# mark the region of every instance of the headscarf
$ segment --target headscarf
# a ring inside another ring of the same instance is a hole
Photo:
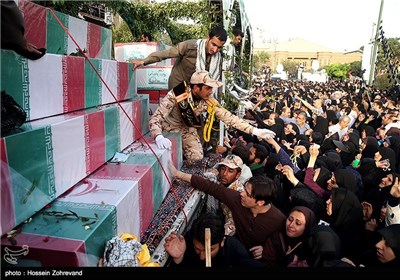
[[[360,203],[356,195],[350,190],[343,188],[335,188],[331,191],[332,213],[328,220],[332,228],[338,235],[341,241],[341,255],[350,258],[357,256],[361,252],[362,246],[362,239],[359,237],[363,235],[364,229],[363,211]]]
[[[396,257],[396,259],[400,259],[400,224],[393,224],[379,230],[378,231],[387,242],[392,250]]]
[[[367,137],[368,136],[374,136],[375,138],[375,132],[376,132],[374,128],[371,126],[368,125],[364,127],[363,129],[365,132]]]
[[[381,161],[382,160],[389,159],[390,163],[390,166],[393,167],[397,166],[396,157],[395,153],[391,148],[385,147],[379,147],[378,152],[379,150],[379,153],[382,157]]]
[[[326,190],[327,188],[327,181],[331,178],[332,174],[330,170],[324,167],[320,167],[320,171],[318,176],[316,180],[316,183],[322,188]]]
[[[336,188],[331,191],[332,208],[331,223],[332,228],[341,228],[351,224],[353,221],[363,218],[363,214],[360,202],[353,192],[347,189],[343,188]]]
[[[329,126],[329,121],[321,116],[317,116],[316,119],[316,123],[313,129],[314,132],[318,132],[322,134],[325,137],[329,132],[328,128]]]
[[[366,145],[362,151],[361,154],[362,154],[362,158],[374,158],[375,154],[378,150],[379,149],[379,145],[377,139],[374,137],[376,136],[368,136],[364,139],[363,140]]]
[[[309,238],[307,240],[305,247],[306,255],[306,259],[309,267],[324,267],[329,266],[328,263],[340,259],[340,254],[341,242],[337,234],[333,231],[331,227],[323,225],[316,225],[311,229]]]
[[[295,211],[302,212],[305,217],[305,226],[303,234],[297,237],[291,237],[287,236],[286,227],[285,225],[284,237],[286,249],[286,254],[287,264],[293,261],[295,254],[299,260],[303,260],[305,258],[304,253],[304,242],[308,237],[311,230],[316,224],[316,218],[314,212],[310,208],[303,206],[295,206],[290,210],[289,214]],[[288,251],[289,249],[294,251],[290,252]]]
[[[319,157],[318,159],[325,162],[325,163],[327,167],[330,171],[334,171],[339,169],[343,167],[343,166],[340,155],[338,152],[334,151],[329,151],[325,153],[324,154],[324,155]]]
[[[302,235],[296,238],[299,239],[303,239],[308,236],[310,231],[316,224],[316,219],[315,214],[310,208],[303,206],[294,206],[289,213],[296,211],[303,213],[305,217],[306,223],[304,231]]]
[[[355,146],[356,151],[360,150],[359,149],[359,144],[360,136],[354,131],[355,132],[348,133],[349,138],[348,142],[350,142],[354,144]]]
[[[330,123],[328,122],[332,122],[333,124],[337,123],[338,119],[335,111],[331,110],[327,110],[326,112],[328,124]]]
[[[325,208],[325,204],[321,197],[317,196],[313,191],[306,187],[296,186],[297,187],[290,190],[290,194],[291,204],[295,206],[293,208],[294,210],[296,206],[303,206],[312,210],[316,218],[316,220],[319,220],[322,216],[322,212]]]
[[[357,153],[356,154],[356,149],[354,144],[352,142],[348,141],[342,143],[347,147],[347,148],[349,152],[348,153],[344,152],[339,152],[343,167],[350,166],[353,161]]]
[[[326,138],[323,142],[320,149],[321,153],[323,154],[328,151],[331,150],[335,150],[336,148],[335,143],[334,145],[333,139],[329,138]]]
[[[358,192],[357,191],[356,177],[351,171],[344,169],[339,169],[333,172],[335,176],[336,182],[338,186],[349,190],[354,193]]]
[[[397,134],[393,134],[387,133],[386,135],[388,136],[385,140],[389,145],[390,148],[394,150],[396,158],[397,165],[395,167],[396,172],[400,171],[399,170],[398,166],[399,164],[400,146],[400,138]]]

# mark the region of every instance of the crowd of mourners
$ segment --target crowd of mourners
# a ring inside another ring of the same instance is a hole
[[[204,265],[205,252],[204,243],[204,227],[211,228],[213,238],[211,249],[214,265],[234,266],[301,267],[400,267],[400,160],[400,106],[397,96],[365,85],[359,81],[317,83],[285,80],[257,82],[250,98],[252,108],[248,108],[243,118],[258,128],[266,128],[276,133],[275,137],[265,140],[232,128],[227,129],[224,144],[216,148],[216,153],[221,155],[221,160],[213,169],[201,176],[193,176],[175,170],[176,178],[187,181],[194,187],[208,194],[205,213],[183,237],[174,233],[167,237],[165,248],[174,261],[174,265]],[[176,249],[186,241],[186,246]]]

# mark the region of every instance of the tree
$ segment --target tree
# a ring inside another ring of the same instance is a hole
[[[270,57],[269,53],[265,52],[266,51],[262,51],[255,54],[254,55],[254,64],[255,68],[260,69],[264,66],[266,65],[270,58]]]
[[[362,78],[363,76],[363,72],[364,72],[362,68],[362,62],[360,61],[355,61],[350,63],[350,71],[352,76],[354,76]]]
[[[128,26],[125,22],[123,22],[117,27],[113,26],[112,29],[112,39],[114,43],[124,43],[133,42],[134,40],[133,36]]]
[[[191,1],[172,1],[160,3],[153,3],[149,4],[141,2],[127,2],[113,1],[108,4],[114,11],[118,12],[128,25],[134,37],[137,38],[145,31],[153,33],[166,31],[170,37],[173,45],[183,41],[194,38],[200,38],[205,37],[213,26],[217,25],[217,21],[213,16],[216,12],[217,7],[212,2],[204,1],[193,2]]]
[[[296,75],[298,67],[298,63],[292,60],[285,60],[281,63],[283,66],[285,71],[287,71],[288,77],[296,77]]]
[[[139,41],[141,33],[148,32],[152,34],[160,34],[167,32],[173,44],[193,38],[201,38],[207,35],[209,30],[221,20],[214,15],[218,14],[217,9],[217,5],[212,1],[171,1],[160,3],[128,2],[124,0],[110,1],[73,1],[55,0],[51,1],[33,1],[38,4],[78,18],[78,13],[86,9],[89,3],[101,4],[110,9],[121,16],[128,26],[134,39],[131,41]]]
[[[385,54],[383,50],[382,42],[379,43],[376,69],[379,73],[380,72],[387,70],[388,63],[389,61],[389,57],[385,57]],[[387,40],[388,48],[390,51],[398,61],[400,58],[400,38],[390,38],[388,39]]]
[[[350,69],[350,65],[348,64],[331,64],[333,65],[328,65],[324,67],[326,69],[328,76],[335,80],[343,80],[347,78],[347,74]]]
[[[377,76],[376,77],[374,81],[374,87],[381,90],[383,89],[387,89],[391,86],[389,84],[388,74],[386,73],[384,73]]]
[[[376,71],[375,73],[376,77],[374,82],[374,86],[380,89],[387,89],[392,87],[396,84],[396,80],[399,81],[400,79],[399,74],[395,75],[394,74],[399,72],[398,66],[400,59],[400,38],[391,38],[387,39],[383,37],[379,43],[379,47],[376,64]],[[384,46],[383,41],[386,41]]]

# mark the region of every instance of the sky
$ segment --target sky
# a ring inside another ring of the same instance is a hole
[[[245,5],[246,9],[254,35],[255,47],[263,41],[274,40],[282,41],[294,38],[299,38],[340,51],[349,51],[356,50],[371,41],[373,31],[373,25],[377,23],[381,4],[381,0],[243,0]],[[384,0],[381,20],[385,38],[400,37],[400,0]]]

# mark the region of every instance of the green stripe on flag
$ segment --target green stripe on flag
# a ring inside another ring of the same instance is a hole
[[[67,53],[68,49],[68,36],[64,30],[51,12],[48,9],[47,14],[47,35],[46,39],[47,53],[58,54],[65,55],[63,54],[70,55]],[[69,25],[69,16],[60,12],[54,11],[56,15],[60,20],[64,26],[68,29]]]
[[[50,125],[42,128],[13,135],[5,138],[6,144],[8,161],[11,175],[12,188],[14,197],[14,208],[17,224],[21,223],[50,202],[54,200],[56,191],[55,186],[52,135]],[[26,143],[35,143],[30,145]]]
[[[30,110],[29,101],[30,97],[29,92],[29,77],[28,60],[25,58],[16,54],[13,51],[1,50],[1,90],[5,91],[14,98],[14,99],[24,110],[27,114],[27,120],[31,119],[30,118]]]
[[[106,28],[102,28],[101,39],[100,54],[100,58],[107,59],[111,59],[111,47],[112,43],[111,42],[112,36],[112,32],[111,30]]]
[[[105,138],[106,144],[106,158],[105,160],[107,161],[113,157],[115,153],[120,151],[120,139],[119,134],[120,136],[119,112],[119,108],[120,107],[116,106],[114,107],[110,107],[106,109],[104,113],[105,117],[105,134],[106,140]]]
[[[165,176],[161,169],[160,165],[154,155],[149,153],[141,153],[140,156],[129,157],[125,164],[131,164],[150,165],[152,169],[153,189],[152,187],[153,203],[153,213],[156,213],[162,202],[163,198],[162,177]]]
[[[144,94],[139,98],[141,99],[142,115],[142,133],[143,135],[148,133],[149,132],[149,128],[148,124],[149,120],[149,95],[145,94]]]
[[[23,232],[46,236],[80,240],[85,242],[86,251],[89,261],[90,266],[97,265],[98,257],[102,257],[104,250],[104,244],[117,234],[117,226],[116,207],[112,205],[93,204],[56,201],[52,203],[50,208],[44,209],[34,216],[31,222],[23,225]],[[91,261],[94,256],[96,260]],[[74,212],[78,217],[74,216]],[[62,214],[70,214],[64,216]]]
[[[85,107],[88,108],[96,106],[101,104],[102,98],[102,83],[95,71],[87,60],[85,60]],[[93,65],[99,74],[102,75],[102,64],[100,59],[90,59]]]

